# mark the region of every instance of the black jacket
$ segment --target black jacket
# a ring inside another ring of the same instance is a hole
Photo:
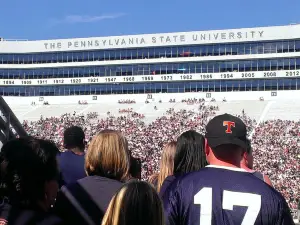
[[[64,224],[61,219],[55,216],[45,212],[41,210],[27,209],[12,206],[8,204],[2,204],[0,207],[0,224],[7,225],[5,224],[12,225],[62,225]]]
[[[121,182],[103,177],[95,176],[89,176],[82,179],[73,184],[67,186],[63,186],[60,191],[58,195],[56,203],[54,209],[54,213],[65,221],[69,224],[76,225],[88,225],[101,224],[102,220],[110,201],[116,192],[121,188],[123,184]]]

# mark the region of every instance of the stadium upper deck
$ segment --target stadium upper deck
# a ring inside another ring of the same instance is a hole
[[[283,26],[194,32],[155,34],[77,39],[34,41],[0,41],[0,94],[6,96],[59,96],[82,95],[119,94],[165,93],[253,91],[300,90],[300,25]]]

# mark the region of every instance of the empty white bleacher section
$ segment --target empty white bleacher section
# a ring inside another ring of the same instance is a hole
[[[218,110],[217,114],[222,114],[226,113],[233,114],[241,114],[243,110],[249,116],[257,121],[260,119],[263,112],[269,101],[249,100],[245,101],[234,101],[220,102],[214,103],[211,105],[217,105],[219,108],[219,112]]]
[[[51,117],[55,117],[60,116],[66,113],[70,113],[71,114],[75,112],[80,112],[86,108],[88,106],[86,105],[82,105],[70,104],[72,105],[64,104],[57,104],[52,105],[45,105],[37,107],[35,105],[36,109],[23,116],[24,118],[22,119],[30,120],[34,120],[39,119],[42,115],[44,118]]]
[[[36,109],[41,106],[38,106],[34,107],[29,104],[12,104],[8,102],[7,102],[11,108],[12,110],[21,122],[25,117],[27,120],[29,116],[30,118],[30,113],[36,111]]]
[[[299,120],[300,118],[300,99],[296,99],[292,100],[286,99],[288,100],[280,100],[276,101],[271,105],[269,110],[264,119],[266,120],[270,120],[280,118],[284,120]]]
[[[149,104],[144,104],[149,96],[145,94],[135,95],[114,95],[90,96],[81,96],[39,97],[5,97],[5,99],[20,120],[35,120],[39,119],[41,115],[45,117],[55,116],[59,116],[66,113],[74,113],[85,114],[89,112],[97,112],[100,117],[105,117],[109,111],[112,115],[119,115],[119,109],[126,109],[131,108],[136,112],[144,114],[149,122],[162,115],[170,108],[177,110],[183,109],[192,110],[197,109],[198,105],[188,105],[180,101],[191,98],[204,98],[207,104],[218,105],[220,109],[218,113],[224,113],[241,114],[242,109],[251,117],[259,121],[263,121],[269,119],[283,119],[300,120],[300,91],[279,91],[275,94],[270,92],[244,92],[210,93],[197,92],[193,93],[156,94],[152,94],[152,99],[148,99]],[[136,104],[119,104],[118,100],[135,100]],[[87,101],[87,105],[79,105],[78,101]],[[175,99],[176,103],[169,103],[169,99]],[[213,97],[217,102],[210,102]],[[42,105],[46,101],[50,105]],[[225,97],[228,102],[222,102]],[[265,101],[258,101],[262,97]],[[30,105],[35,102],[35,106]],[[157,110],[153,109],[156,105]]]

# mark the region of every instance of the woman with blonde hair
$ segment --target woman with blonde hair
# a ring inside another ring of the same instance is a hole
[[[130,169],[130,156],[126,139],[122,135],[121,133],[113,130],[105,130],[93,137],[85,156],[85,170],[88,176],[79,180],[75,183],[62,187],[60,192],[54,209],[57,214],[70,224],[76,225],[77,224],[83,225],[87,224],[89,225],[100,224],[111,199],[114,195],[130,177],[129,171]]]
[[[111,201],[102,222],[102,225],[164,225],[164,213],[161,201],[155,189],[150,185],[146,182],[141,181],[137,180],[133,180],[125,184],[115,195]]]
[[[173,175],[174,162],[174,158],[176,150],[176,142],[174,141],[172,141],[165,146],[162,152],[162,156],[160,162],[160,172],[152,175],[149,179],[149,182],[154,185],[154,186],[158,192],[159,192],[162,185],[166,177]]]

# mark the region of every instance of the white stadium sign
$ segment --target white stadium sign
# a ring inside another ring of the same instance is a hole
[[[223,30],[195,31],[189,32],[169,33],[151,34],[133,35],[121,36],[99,37],[83,38],[50,40],[28,41],[0,41],[0,53],[28,53],[68,51],[94,50],[99,49],[116,49],[133,48],[154,47],[186,45],[211,44],[214,43],[237,43],[257,41],[283,40],[294,39],[298,39],[300,36],[300,25],[291,25],[287,26],[264,27]]]
[[[178,74],[156,75],[146,75],[128,76],[94,77],[72,78],[64,78],[42,79],[6,79],[0,80],[0,86],[21,86],[25,85],[29,86],[52,85],[59,85],[82,84],[94,84],[117,83],[134,83],[155,82],[178,81],[184,81],[189,80],[193,81],[208,80],[232,80],[255,79],[282,78],[295,77],[300,77],[300,70],[292,70],[286,71],[283,70],[279,71],[269,71],[247,72],[239,72],[217,73],[190,74]]]

